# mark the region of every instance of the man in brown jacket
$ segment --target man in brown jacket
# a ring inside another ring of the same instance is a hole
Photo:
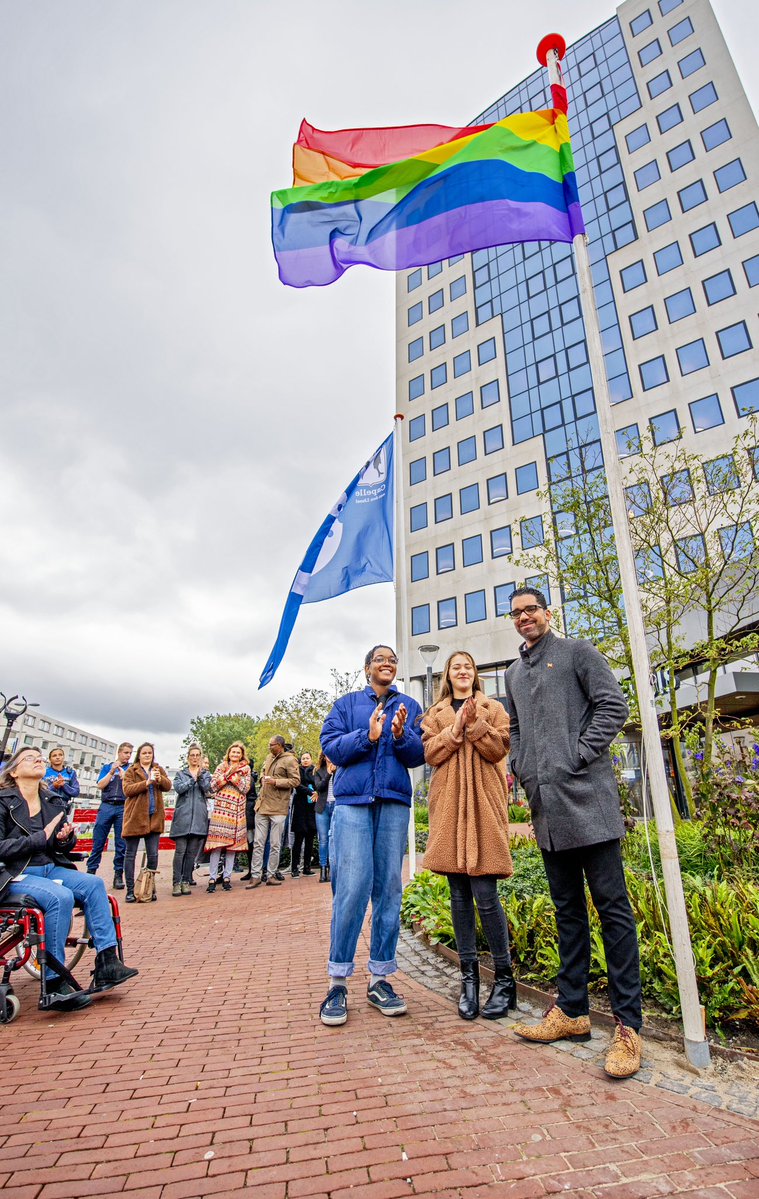
[[[253,889],[261,885],[264,848],[269,832],[271,837],[267,885],[281,885],[281,879],[276,877],[278,871],[283,831],[288,812],[292,789],[300,784],[300,769],[296,756],[287,749],[284,737],[275,734],[269,742],[269,753],[262,768],[259,795],[255,807],[255,830],[251,868],[251,880],[246,889]]]

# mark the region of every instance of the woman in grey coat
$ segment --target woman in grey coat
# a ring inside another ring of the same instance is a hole
[[[177,797],[171,829],[171,836],[176,845],[173,863],[173,896],[190,895],[194,864],[205,843],[209,822],[207,797],[211,790],[211,773],[202,767],[202,749],[194,744],[188,751],[188,765],[174,777],[174,787]]]

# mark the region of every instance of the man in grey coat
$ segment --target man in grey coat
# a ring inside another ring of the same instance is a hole
[[[556,637],[550,628],[551,612],[541,591],[527,587],[516,590],[511,597],[511,616],[524,641],[505,677],[505,705],[511,720],[511,769],[526,791],[556,913],[560,961],[557,1000],[537,1025],[516,1024],[514,1031],[527,1040],[546,1043],[562,1039],[590,1040],[588,985],[590,961],[590,935],[584,884],[586,880],[600,919],[607,963],[609,994],[617,1028],[604,1065],[608,1075],[627,1078],[640,1068],[641,988],[637,931],[627,892],[621,854],[621,839],[625,833],[617,785],[607,749],[628,718],[628,708],[620,687],[603,656],[587,641]]]

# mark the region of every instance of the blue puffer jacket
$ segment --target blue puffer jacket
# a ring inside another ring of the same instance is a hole
[[[378,742],[372,743],[368,736],[370,718],[377,704],[377,696],[370,685],[362,691],[351,692],[336,701],[322,728],[321,741],[323,752],[338,768],[334,777],[333,790],[337,804],[367,804],[378,798],[399,801],[410,806],[412,790],[408,769],[423,764],[424,758],[421,737],[421,709],[416,701],[391,687],[385,697],[386,720]],[[408,715],[402,737],[396,740],[391,733],[392,720],[401,703],[405,703]]]

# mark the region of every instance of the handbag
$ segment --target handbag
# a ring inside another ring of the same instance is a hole
[[[134,891],[135,901],[143,903],[148,902],[152,902],[155,891],[155,876],[158,871],[148,869],[146,864],[147,860],[147,854],[143,853],[141,869],[134,886]]]

